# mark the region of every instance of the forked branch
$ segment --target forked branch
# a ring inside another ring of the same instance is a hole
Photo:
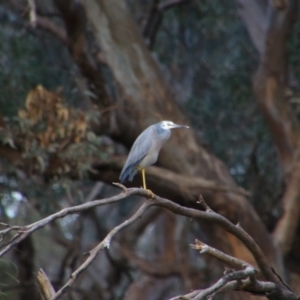
[[[4,236],[9,233],[15,232],[11,239],[0,247],[0,256],[4,254],[17,244],[34,232],[59,218],[62,218],[69,214],[78,214],[89,209],[99,206],[117,202],[131,195],[137,195],[145,197],[147,199],[133,216],[124,222],[112,229],[104,239],[93,249],[88,252],[88,257],[71,275],[69,279],[59,291],[55,293],[51,300],[59,299],[74,283],[80,274],[93,262],[97,255],[101,250],[110,246],[111,240],[119,231],[133,223],[142,216],[149,207],[154,206],[166,208],[176,214],[197,218],[218,224],[242,241],[254,257],[259,268],[259,270],[245,262],[229,256],[200,242],[196,242],[195,248],[210,255],[221,260],[237,270],[229,274],[224,275],[220,280],[210,287],[204,290],[199,290],[184,296],[176,297],[172,299],[203,299],[215,293],[229,289],[241,289],[247,291],[254,291],[263,294],[271,292],[276,292],[276,299],[298,299],[296,295],[289,290],[287,288],[274,273],[268,264],[266,258],[259,247],[252,238],[241,226],[233,224],[229,220],[210,209],[201,197],[199,202],[204,206],[205,211],[193,209],[181,206],[167,199],[155,195],[150,199],[147,190],[136,188],[129,189],[119,184],[116,185],[122,189],[122,193],[112,197],[99,200],[92,201],[76,206],[65,208],[60,211],[34,223],[24,226],[8,226],[4,224],[6,228],[0,231],[0,235]],[[259,281],[253,278],[254,274],[261,274],[267,282]]]

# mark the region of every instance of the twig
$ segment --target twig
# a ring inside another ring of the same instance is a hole
[[[177,296],[170,299],[171,300],[197,300],[208,299],[208,297],[231,290],[242,290],[264,295],[276,289],[276,284],[269,282],[263,282],[256,280],[252,280],[252,276],[254,276],[256,272],[254,268],[249,266],[245,269],[240,271],[235,271],[225,275],[214,284],[211,286],[205,289],[194,291],[185,295]]]
[[[87,196],[85,200],[85,202],[93,201],[96,196],[100,193],[104,186],[104,183],[102,182],[97,182],[91,190]]]
[[[212,211],[205,201],[204,200],[203,196],[200,194],[199,197],[198,203],[199,203],[204,207],[206,212],[210,212]]]
[[[151,206],[152,206],[152,203],[148,201],[144,203],[132,217],[114,228],[97,246],[90,251],[89,252],[89,256],[81,266],[74,271],[67,282],[50,300],[55,300],[60,298],[72,285],[76,280],[81,273],[91,264],[101,250],[105,248],[109,248],[112,237],[118,232],[124,228],[128,226],[134,222],[143,215],[144,212]]]
[[[124,194],[127,190],[127,188],[123,185],[119,183],[113,182],[113,186],[114,185],[120,188]]]
[[[244,270],[238,271],[230,273],[225,275],[214,284],[208,288],[201,291],[194,297],[195,300],[206,299],[207,297],[220,291],[224,286],[230,282],[239,280],[244,279],[255,274],[255,269],[250,267],[248,267]],[[234,285],[234,286],[230,288],[235,288],[238,286]]]
[[[195,241],[196,245],[190,245],[193,249],[200,250],[200,253],[204,253],[209,255],[223,262],[229,266],[235,269],[240,270],[244,269],[248,267],[254,267],[244,261],[231,256],[224,253],[212,247],[211,247],[196,239]],[[260,271],[256,269],[257,274]]]

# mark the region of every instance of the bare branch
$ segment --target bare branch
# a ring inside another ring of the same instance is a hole
[[[244,269],[248,267],[254,267],[244,261],[231,256],[224,253],[212,247],[211,247],[196,239],[195,241],[196,245],[190,245],[193,249],[200,250],[200,253],[207,254],[223,262],[229,266],[235,269],[239,270]],[[260,272],[257,269],[256,272]]]
[[[197,218],[216,223],[235,236],[240,239],[253,255],[262,274],[269,282],[259,282],[251,276],[257,273],[256,269],[245,262],[232,258],[225,254],[202,243],[198,242],[198,249],[204,251],[238,269],[246,267],[244,270],[232,272],[224,276],[212,286],[204,290],[197,291],[184,296],[180,296],[172,299],[206,299],[206,297],[226,290],[239,289],[252,292],[258,292],[264,294],[271,291],[280,297],[275,299],[297,299],[297,296],[283,285],[281,281],[270,268],[264,255],[251,236],[240,226],[235,225],[225,218],[211,210],[200,196],[200,200],[206,207],[206,211],[201,211],[181,206],[169,200],[155,195],[150,198],[147,190],[135,188],[127,189],[121,185],[120,186],[124,191],[120,194],[112,197],[85,203],[81,205],[66,208],[58,212],[32,224],[25,226],[14,226],[12,230],[19,230],[9,243],[4,247],[0,253],[2,255],[33,232],[55,220],[70,214],[78,213],[94,207],[119,201],[131,195],[138,195],[146,197],[148,199],[131,218],[112,229],[108,234],[95,248],[90,251],[87,259],[71,275],[69,279],[66,283],[50,300],[55,300],[59,298],[69,289],[79,276],[94,260],[99,252],[105,248],[109,248],[111,240],[119,231],[133,223],[151,206],[164,207],[174,213],[190,217]],[[0,232],[0,234],[6,231],[9,227]],[[7,228],[7,223],[3,225]]]
[[[240,285],[239,284],[238,280],[246,279],[247,277],[252,276],[256,273],[255,272],[254,268],[248,267],[245,270],[233,272],[225,275],[209,288],[193,292],[183,296],[178,296],[171,299],[170,300],[190,299],[197,300],[207,299],[207,297],[218,293],[225,290],[222,289],[228,284],[231,283],[229,287],[230,291],[236,288]]]
[[[227,219],[211,210],[205,212],[181,206],[167,199],[155,196],[151,199],[151,203],[156,206],[164,207],[175,213],[190,217],[199,218],[209,221],[214,222],[218,224],[241,240],[253,255],[262,273],[266,279],[275,282],[279,281],[270,268],[262,251],[249,234],[239,226],[236,226]],[[95,207],[112,203],[117,202],[131,195],[140,195],[149,198],[147,191],[143,189],[134,188],[125,190],[122,193],[113,197],[93,201],[76,206],[66,208],[41,220],[26,226],[14,226],[14,230],[18,230],[16,235],[0,252],[1,257],[15,245],[24,239],[32,233],[59,218],[65,217],[68,214],[76,214]],[[7,231],[7,228],[0,232],[0,235]]]
[[[171,300],[203,300],[223,292],[228,291],[236,290],[249,292],[260,296],[267,295],[277,290],[277,286],[272,282],[265,282],[259,281],[253,278],[255,273],[255,269],[251,267],[247,267],[245,270],[232,272],[225,275],[214,284],[212,286],[202,290],[197,290],[192,292],[185,295],[177,296],[170,299]],[[290,294],[286,296],[279,293],[275,299],[298,299],[296,294]]]
[[[109,248],[112,237],[121,230],[134,222],[142,216],[143,214],[152,204],[152,203],[148,201],[143,204],[133,216],[129,219],[117,226],[112,230],[110,232],[97,246],[90,251],[89,252],[89,256],[81,266],[72,273],[68,281],[50,300],[55,300],[60,298],[72,285],[76,280],[81,273],[91,264],[96,257],[99,252],[105,248]]]
[[[266,279],[273,282],[280,283],[278,279],[272,271],[262,251],[253,239],[241,226],[237,226],[224,217],[218,214],[213,211],[205,211],[205,212],[194,209],[184,207],[174,203],[170,200],[155,196],[154,200],[153,198],[154,205],[160,206],[168,209],[174,213],[184,215],[189,217],[200,218],[207,221],[213,222],[223,227],[227,231],[235,236],[243,242],[243,243],[253,255],[259,268]]]
[[[43,219],[29,225],[23,226],[16,226],[10,227],[0,231],[0,235],[4,235],[11,231],[17,231],[17,232],[8,243],[0,246],[1,251],[0,252],[0,257],[8,251],[15,245],[23,240],[32,233],[59,218],[62,218],[69,214],[77,214],[84,211],[95,207],[117,202],[131,195],[137,194],[148,198],[148,192],[142,189],[130,189],[118,195],[108,198],[97,200],[90,202],[85,203],[80,205],[66,208]]]
[[[206,299],[208,295],[209,296],[215,294],[232,281],[235,281],[237,284],[237,279],[238,280],[244,279],[255,274],[255,269],[251,267],[247,267],[245,270],[233,272],[225,275],[214,284],[210,287],[206,289],[199,292],[194,298],[195,300]],[[233,288],[237,288],[237,285],[234,285],[230,287]]]

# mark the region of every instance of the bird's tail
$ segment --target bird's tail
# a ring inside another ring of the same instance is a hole
[[[131,164],[133,165],[125,166],[122,170],[119,179],[121,183],[123,183],[127,181],[132,181],[136,173],[137,173],[136,166],[135,164]]]

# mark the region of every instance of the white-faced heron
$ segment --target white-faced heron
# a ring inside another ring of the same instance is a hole
[[[167,141],[171,134],[171,129],[178,128],[189,128],[188,126],[175,124],[171,121],[163,121],[150,126],[141,133],[135,141],[129,153],[128,157],[124,166],[122,170],[119,178],[122,183],[128,180],[131,182],[139,169],[142,172],[143,188],[146,189],[145,168],[155,163],[157,160],[159,152],[164,143]]]

